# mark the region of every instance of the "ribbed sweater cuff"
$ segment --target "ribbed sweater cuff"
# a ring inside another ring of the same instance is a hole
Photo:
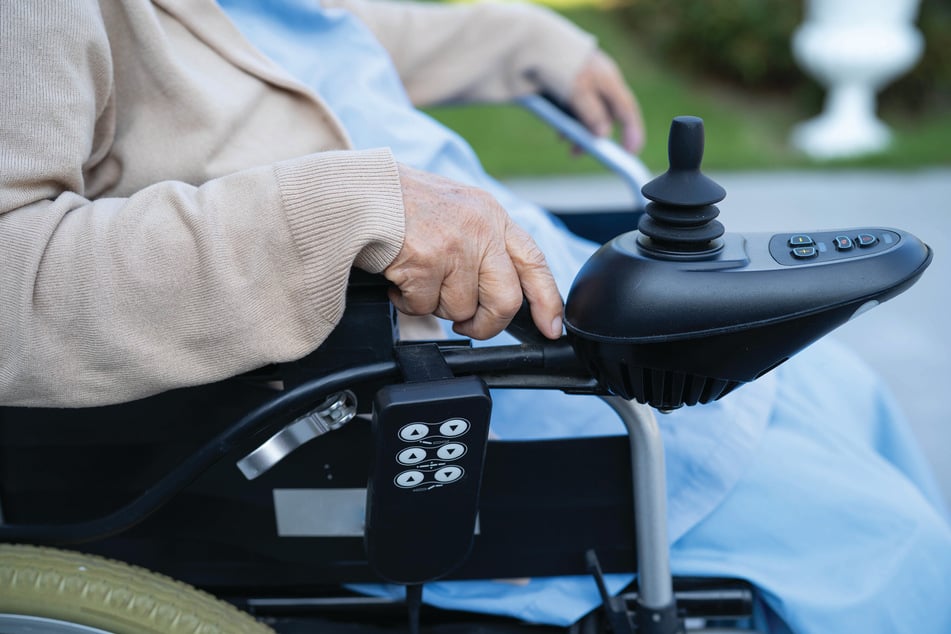
[[[570,97],[577,76],[587,59],[597,48],[597,41],[593,36],[581,30],[563,17],[550,11],[546,11],[542,15],[536,37],[532,43],[532,55],[538,60],[534,66],[539,83],[558,100],[566,101]]]
[[[306,283],[318,304],[321,299],[341,291],[341,283],[345,286],[350,265],[375,273],[383,271],[398,254],[402,246],[404,234],[404,211],[398,169],[391,152],[386,148],[362,151],[336,151],[319,153],[276,164],[275,171],[289,227],[302,259]]]

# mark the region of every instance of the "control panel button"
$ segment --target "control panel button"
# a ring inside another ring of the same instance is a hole
[[[836,251],[845,251],[849,250],[853,248],[853,243],[851,239],[847,236],[839,235],[834,237],[833,241],[835,245]]]
[[[437,450],[437,457],[443,460],[455,460],[463,456],[466,452],[466,445],[459,443],[453,442],[451,443],[447,443],[441,446]]]
[[[402,427],[399,432],[399,436],[403,441],[410,442],[422,439],[429,434],[429,429],[427,425],[422,423],[411,423]]]
[[[424,474],[422,472],[415,470],[409,470],[402,472],[395,477],[394,481],[397,486],[403,488],[412,488],[422,484],[425,478]]]
[[[404,449],[397,454],[397,461],[401,464],[409,466],[411,465],[415,465],[426,459],[427,455],[426,451],[423,449],[410,447],[412,448]]]
[[[883,228],[871,227],[854,227],[854,228],[825,231],[812,231],[808,233],[782,233],[772,235],[769,240],[769,253],[776,262],[784,266],[811,266],[848,260],[864,258],[870,255],[884,253],[898,247],[902,238],[896,231]]]
[[[805,246],[793,249],[791,253],[792,253],[793,257],[800,259],[807,259],[811,258],[816,257],[818,253],[816,248],[813,246]]]
[[[442,436],[451,437],[456,437],[465,433],[469,428],[469,423],[466,419],[459,418],[450,419],[442,423],[439,428],[439,432]]]
[[[448,466],[438,470],[434,473],[434,477],[437,482],[447,483],[455,481],[462,477],[463,473],[464,473],[462,468],[457,466]]]
[[[802,234],[798,234],[790,237],[787,244],[791,247],[810,246],[815,244],[814,240],[808,235]]]

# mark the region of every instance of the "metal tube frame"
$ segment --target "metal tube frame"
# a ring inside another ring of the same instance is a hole
[[[666,477],[663,441],[653,410],[648,405],[611,395],[601,397],[620,417],[628,431],[631,456],[636,549],[638,566],[639,632],[676,633],[678,628],[671,570],[667,523]]]
[[[630,189],[637,204],[643,208],[648,202],[641,192],[641,187],[652,178],[650,172],[642,162],[609,139],[595,136],[580,121],[548,99],[538,95],[529,95],[518,100],[518,103],[555,129],[567,139],[576,145],[606,168],[612,171],[623,180]]]

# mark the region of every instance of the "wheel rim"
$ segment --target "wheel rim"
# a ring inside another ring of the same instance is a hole
[[[0,614],[0,634],[112,634],[104,630],[75,623],[35,616],[11,614]]]

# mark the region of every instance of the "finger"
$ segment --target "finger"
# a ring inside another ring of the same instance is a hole
[[[595,90],[603,101],[612,121],[617,121],[621,126],[621,143],[627,150],[635,153],[639,151],[643,145],[644,134],[642,117],[639,105],[631,90],[627,85],[621,72],[616,63],[607,55],[598,53],[592,62],[593,67],[597,68],[594,85]]]
[[[541,332],[551,339],[556,339],[562,335],[562,320],[563,302],[552,274],[542,253],[528,233],[511,221],[506,236],[506,240],[510,257],[519,279],[522,292],[529,302],[533,321]]]
[[[501,332],[511,321],[521,306],[522,294],[517,272],[507,253],[498,252],[485,257],[479,275],[479,302],[472,319],[455,323],[453,328],[457,333],[477,339],[487,339]]]
[[[398,310],[406,314],[419,316],[432,314],[438,309],[442,279],[442,275],[431,271],[416,271],[417,275],[403,270],[396,271],[386,270],[385,277],[396,285],[388,290],[390,300]]]
[[[479,285],[478,272],[472,267],[463,266],[455,269],[444,280],[440,293],[439,306],[435,312],[436,316],[455,322],[467,321],[475,315],[479,302]]]
[[[613,81],[609,81],[604,88],[604,95],[607,106],[613,116],[621,124],[621,140],[624,148],[633,153],[638,153],[643,147],[645,137],[643,119],[638,102],[619,75]]]
[[[581,121],[591,132],[600,137],[606,137],[610,135],[612,126],[610,113],[596,90],[589,88],[577,94],[572,104],[574,112]]]
[[[622,144],[624,148],[633,154],[639,154],[643,149],[646,142],[646,134],[642,116],[638,107],[634,117],[622,124]]]

